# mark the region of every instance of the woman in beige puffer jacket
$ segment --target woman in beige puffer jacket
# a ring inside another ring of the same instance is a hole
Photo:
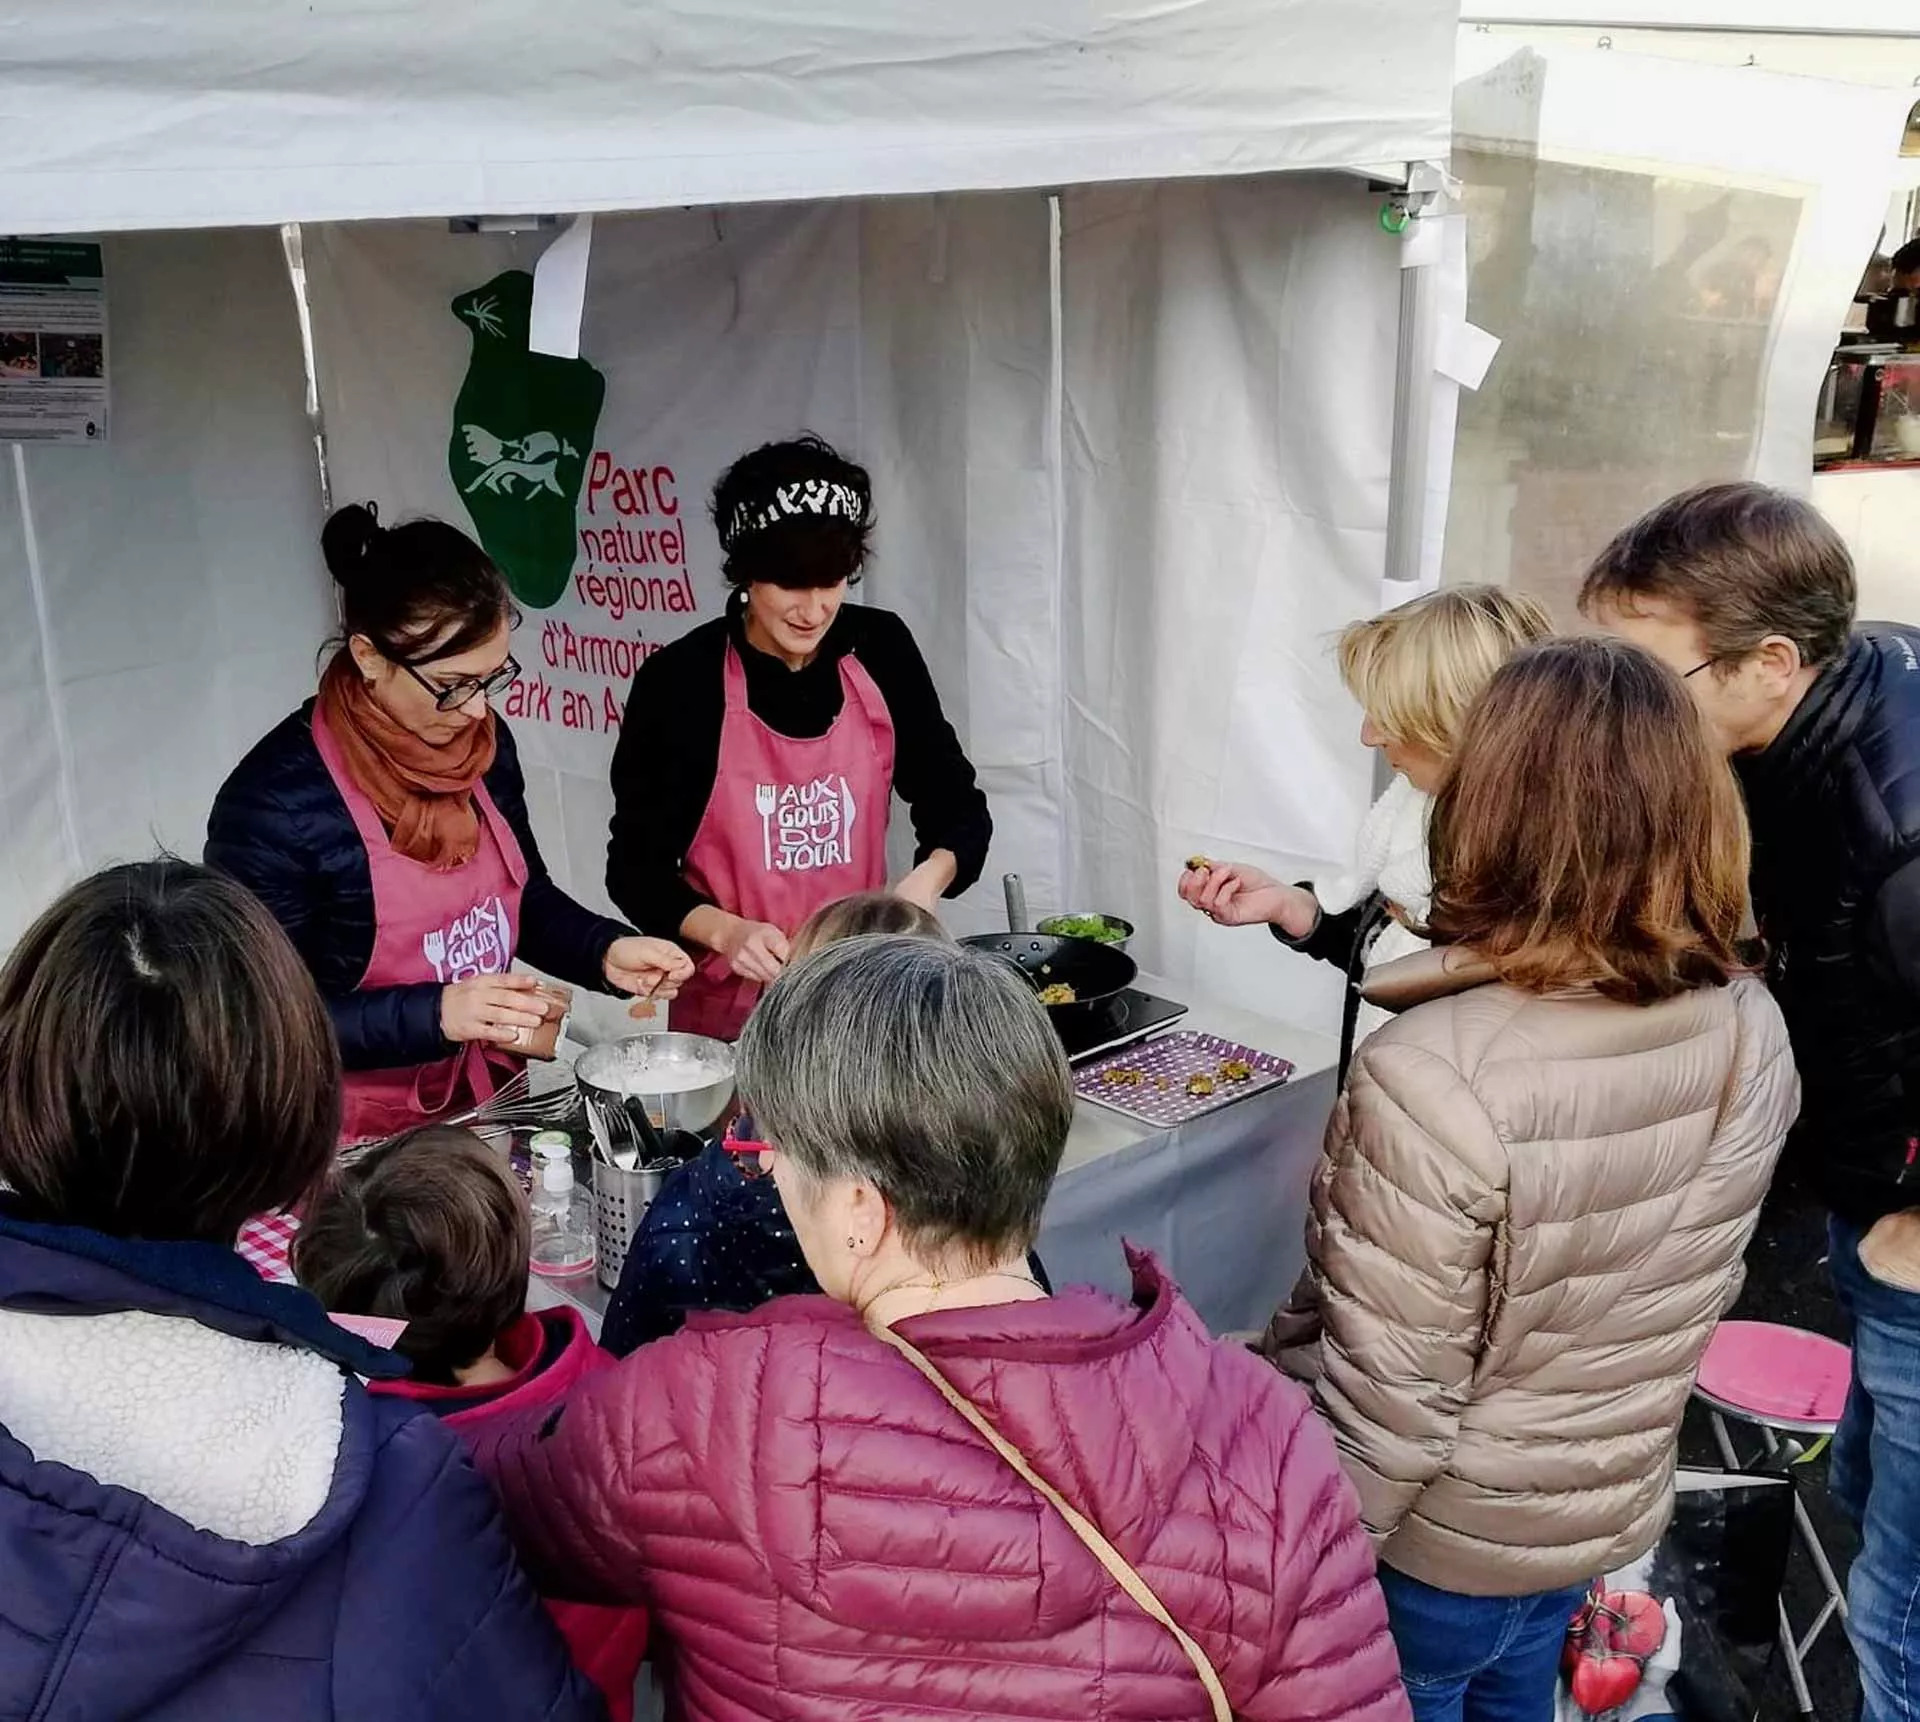
[[[1533,647],[1502,668],[1471,713],[1432,822],[1434,949],[1375,973],[1367,996],[1403,1013],[1360,1048],[1333,1117],[1313,1190],[1308,1276],[1266,1342],[1287,1368],[1311,1378],[1363,1504],[1417,1718],[1548,1717],[1566,1615],[1588,1581],[1651,1548],[1670,1514],[1677,1430],[1702,1350],[1741,1283],[1741,1258],[1799,1096],[1779,1009],[1734,954],[1746,907],[1747,835],[1736,789],[1677,679],[1649,656],[1616,642],[1580,639]]]

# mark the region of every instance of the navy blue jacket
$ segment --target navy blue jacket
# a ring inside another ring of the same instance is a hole
[[[454,1050],[441,1033],[439,984],[360,989],[375,943],[373,896],[365,846],[312,738],[312,701],[258,742],[223,785],[210,816],[205,863],[246,885],[266,904],[300,951],[329,1005],[346,1069],[378,1069],[429,1063]],[[529,874],[520,911],[519,959],[575,986],[605,991],[602,963],[608,946],[628,929],[588,911],[564,893],[548,875],[529,824],[524,781],[511,731],[496,717],[497,757],[484,782],[523,850]]]
[[[1733,760],[1746,800],[1753,841],[1752,890],[1756,919],[1769,951],[1769,979],[1787,1024],[1804,1087],[1802,1110],[1788,1145],[1787,1164],[1806,1175],[1833,1209],[1860,1226],[1920,1201],[1920,629],[1872,622],[1855,631],[1842,655],[1826,667],[1769,747]]]
[[[818,1292],[820,1288],[804,1257],[771,1176],[746,1176],[726,1146],[714,1144],[666,1176],[626,1254],[618,1286],[603,1318],[600,1343],[617,1357],[679,1330],[689,1313],[700,1310],[750,1311],[777,1297]]]
[[[332,1491],[317,1517],[281,1542],[251,1547],[195,1528],[143,1497],[57,1463],[41,1463],[0,1424],[0,1716],[95,1722],[218,1722],[246,1716],[285,1722],[391,1722],[478,1717],[574,1722],[604,1714],[518,1567],[492,1496],[451,1431],[404,1400],[374,1397],[348,1378]],[[130,1308],[183,1317],[250,1341],[300,1346],[362,1373],[404,1374],[405,1362],[337,1330],[303,1291],[264,1283],[231,1251],[214,1245],[128,1242],[73,1228],[35,1226],[0,1217],[0,1306],[81,1317]]]

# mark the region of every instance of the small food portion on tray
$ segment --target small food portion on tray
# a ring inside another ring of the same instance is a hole
[[[1075,1090],[1081,1097],[1145,1122],[1166,1127],[1184,1122],[1285,1081],[1294,1068],[1287,1060],[1213,1035],[1183,1030],[1152,1039],[1099,1060],[1075,1073]]]

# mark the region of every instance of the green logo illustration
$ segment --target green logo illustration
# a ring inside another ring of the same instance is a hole
[[[576,509],[605,393],[605,378],[588,362],[529,352],[528,332],[533,280],[525,271],[510,271],[452,301],[452,312],[472,331],[472,356],[455,404],[448,456],[450,474],[464,501],[483,547],[504,572],[517,599],[533,608],[549,608],[563,594],[576,557]]]

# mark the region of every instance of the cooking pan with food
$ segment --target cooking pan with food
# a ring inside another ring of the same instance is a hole
[[[1018,967],[1046,1006],[1057,1025],[1093,1017],[1138,978],[1136,960],[1118,947],[1086,939],[1029,933],[975,935],[962,941],[967,947],[1000,957]]]

